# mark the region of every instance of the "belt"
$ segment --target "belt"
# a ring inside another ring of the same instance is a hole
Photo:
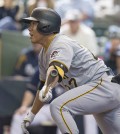
[[[113,74],[112,70],[108,70],[110,71],[106,71],[106,73],[109,77],[110,75],[114,76],[114,72]]]
[[[106,72],[100,77],[104,78],[109,76]]]
[[[106,71],[102,76],[102,78],[110,76],[114,76],[113,72],[111,71]]]
[[[106,72],[108,76],[110,75],[115,76],[115,75],[112,70],[112,69],[108,67],[109,70],[107,71]]]
[[[111,82],[116,83],[120,85],[120,74],[119,74],[115,76],[114,76],[111,81]]]

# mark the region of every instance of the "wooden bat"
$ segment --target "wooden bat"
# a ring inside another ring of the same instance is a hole
[[[55,87],[56,83],[57,83],[59,78],[58,73],[59,72],[55,69],[52,69],[50,73],[49,73],[45,83],[46,87],[43,97],[45,97],[49,90],[50,90]]]

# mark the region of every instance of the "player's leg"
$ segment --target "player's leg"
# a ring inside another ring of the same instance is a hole
[[[94,115],[95,118],[99,126],[103,133],[104,134],[119,134],[120,132],[120,104],[117,108],[112,110],[108,112],[106,112],[99,114]]]
[[[103,113],[102,112],[110,110],[114,108],[120,103],[118,100],[114,99],[113,94],[114,91],[107,87],[112,83],[100,80],[99,81],[95,81],[86,85],[84,85],[80,87],[75,88],[65,93],[56,99],[52,102],[50,107],[53,118],[59,127],[62,133],[78,134],[79,132],[76,124],[73,118],[73,115],[79,114],[83,115],[84,114]]]
[[[84,105],[86,104],[88,108],[90,105],[90,109],[92,110],[91,108],[90,101],[92,101],[91,103],[95,102],[91,99],[91,100],[83,96],[93,90],[102,83],[101,82],[100,80],[97,84],[97,82],[91,85],[86,85],[79,87],[76,88],[69,91],[68,91],[56,99],[52,102],[50,107],[53,118],[59,127],[62,133],[69,132],[67,133],[74,134],[78,134],[79,132],[76,124],[73,118],[73,115],[76,114],[85,114],[85,111],[88,111],[84,109]],[[94,97],[90,97],[92,98]],[[87,100],[89,101],[86,101]]]
[[[83,116],[84,118],[84,130],[85,134],[98,134],[98,127],[96,122],[93,116],[94,115],[85,115]]]

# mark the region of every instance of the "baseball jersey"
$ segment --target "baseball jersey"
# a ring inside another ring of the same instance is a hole
[[[60,83],[63,86],[68,89],[71,89],[82,85],[94,80],[98,79],[105,72],[109,70],[102,60],[100,59],[96,59],[92,53],[86,48],[82,46],[81,46],[75,41],[66,36],[61,34],[57,34],[49,46],[46,52],[44,48],[40,51],[39,58],[39,68],[41,73],[40,74],[40,80],[41,80],[45,81],[46,77],[47,69],[49,68],[49,64],[54,61],[56,61],[62,63],[68,70],[63,79]]]

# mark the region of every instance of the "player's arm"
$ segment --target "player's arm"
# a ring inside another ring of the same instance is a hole
[[[59,79],[59,74],[57,73],[59,73],[57,69],[52,65],[48,68],[47,72],[45,84],[44,86],[46,87],[45,91],[43,95],[43,97],[45,97],[48,91],[49,90],[54,88],[57,83]]]
[[[51,90],[55,87],[58,82],[61,82],[64,76],[65,72],[67,72],[67,68],[63,64],[59,62],[53,61],[54,62],[50,63],[50,65],[47,71],[47,74],[45,84],[40,93],[40,97],[39,95],[41,101],[45,102],[50,100],[51,98],[50,99],[49,94],[51,97]]]
[[[37,90],[36,96],[33,103],[32,107],[31,112],[36,115],[38,112],[42,107],[44,105],[43,102],[40,101],[39,97],[39,93],[40,91],[43,87],[45,83],[46,82],[40,81],[40,83],[38,87],[38,92]]]
[[[49,101],[49,98],[46,99],[48,100],[43,101],[43,100],[46,96],[49,91],[50,90],[51,90],[55,87],[58,82],[62,81],[62,80],[64,76],[65,72],[67,72],[67,68],[65,67],[66,66],[58,62],[52,62],[51,64],[50,62],[49,69],[48,67],[46,78],[45,83],[41,81],[40,83],[39,90],[37,92],[36,97],[33,104],[31,111],[34,115],[35,114],[41,109],[44,104],[44,102]]]
[[[39,90],[37,92],[33,105],[31,111],[34,115],[36,115],[40,109],[41,109],[44,104],[44,101],[40,101],[43,99],[40,99],[40,92],[42,92],[42,96],[44,99],[46,95],[50,89],[54,88],[57,83],[60,79],[62,76],[63,78],[63,71],[62,74],[60,70],[59,72],[59,68],[55,65],[55,66],[51,64],[48,69],[47,72],[46,80],[45,82],[41,81],[40,83]],[[44,88],[44,93],[43,91]]]
[[[43,107],[44,103],[39,100],[39,94],[40,90],[38,90],[36,94],[36,96],[33,104],[31,109],[27,114],[23,120],[22,125],[21,126],[24,133],[29,134],[28,130],[27,129],[27,128],[31,123],[34,119],[35,116],[42,107]],[[41,89],[43,87],[44,83],[45,82],[40,82],[39,89]]]
[[[22,105],[21,106],[29,107],[32,102],[34,98],[33,92],[32,94],[28,89],[27,92],[26,90],[23,98]]]
[[[21,114],[25,113],[28,109],[28,108],[32,102],[34,98],[33,92],[32,94],[28,89],[27,91],[25,91],[23,99],[21,105],[15,112],[17,114]]]

